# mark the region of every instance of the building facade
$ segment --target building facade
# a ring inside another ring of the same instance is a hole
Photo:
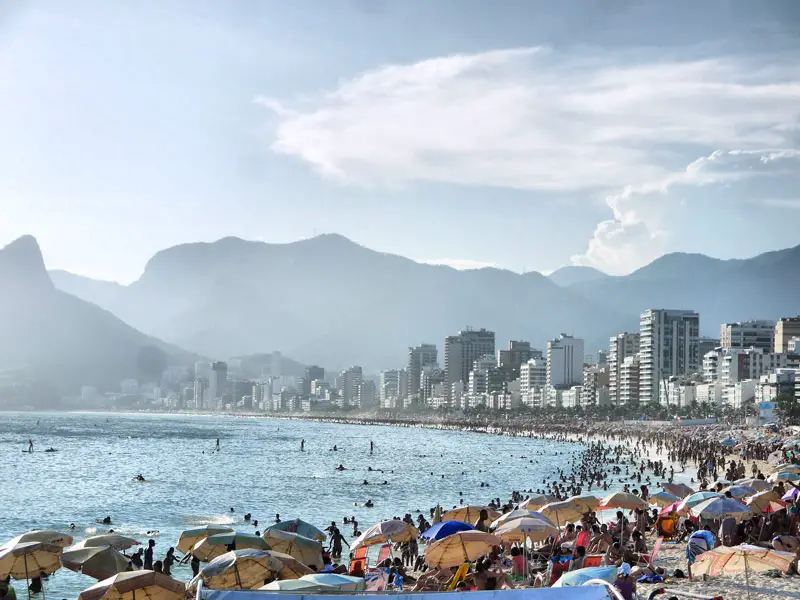
[[[668,377],[694,374],[700,371],[699,340],[699,314],[693,311],[685,310],[652,309],[643,313],[640,318],[640,380],[639,399],[641,403],[658,401],[661,395],[659,391]]]
[[[800,336],[800,316],[785,318],[780,319],[775,326],[775,331],[774,352],[779,353],[785,353],[789,352],[788,345],[789,340],[794,337]]]
[[[438,351],[435,345],[427,343],[412,347],[409,347],[408,353],[407,376],[407,383],[406,396],[411,397],[416,397],[420,394],[421,377],[424,367],[438,364]]]
[[[472,369],[474,362],[482,356],[495,354],[495,333],[484,329],[476,330],[466,329],[453,336],[445,337],[445,396],[448,401],[453,397],[453,385],[459,382],[466,386],[469,380],[469,373]]]
[[[620,383],[622,366],[626,358],[638,354],[640,342],[640,333],[628,333],[626,332],[610,338],[610,343],[608,355],[609,373],[609,395],[611,403],[617,405],[623,404],[621,397],[621,388]],[[636,388],[638,391],[638,383]]]
[[[742,349],[751,347],[760,348],[771,352],[774,346],[776,322],[772,320],[752,320],[739,322],[722,324],[720,331],[720,346],[725,349],[734,348]]]
[[[584,340],[564,334],[562,334],[557,338],[547,342],[547,379],[546,386],[565,389],[577,385],[581,385],[583,380]]]

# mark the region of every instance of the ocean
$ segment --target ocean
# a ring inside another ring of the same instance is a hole
[[[183,530],[211,523],[229,525],[249,533],[257,528],[243,521],[243,514],[250,512],[262,531],[280,514],[281,520],[301,518],[323,528],[335,519],[347,539],[352,539],[352,527],[340,525],[344,516],[357,518],[361,530],[380,520],[422,511],[426,514],[439,501],[445,510],[459,503],[485,504],[494,496],[506,501],[511,491],[541,487],[544,479],[551,479],[559,468],[569,469],[571,457],[584,448],[581,444],[453,431],[339,424],[283,419],[150,414],[84,413],[0,413],[0,454],[2,458],[2,491],[0,495],[0,542],[32,529],[64,529],[73,522],[75,541],[109,529],[95,521],[110,515],[114,531],[146,543],[149,536],[156,540],[156,558],[161,558]],[[62,569],[45,582],[47,597],[74,598],[96,580]],[[189,580],[189,567],[178,567],[172,575]],[[24,583],[16,583],[18,597],[24,597]],[[34,442],[34,454],[26,453],[29,438]],[[369,452],[370,439],[375,443],[374,455]],[[306,441],[305,452],[299,451],[302,438]],[[370,498],[375,508],[362,506]],[[133,480],[140,473],[146,482]],[[219,437],[220,452],[213,451]],[[52,446],[57,452],[43,452]]]

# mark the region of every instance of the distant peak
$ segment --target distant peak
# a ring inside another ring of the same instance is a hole
[[[32,289],[53,288],[52,283],[47,272],[39,245],[35,237],[28,235],[23,235],[0,250],[0,286],[7,287]]]
[[[550,280],[562,287],[601,279],[608,277],[607,274],[593,267],[576,265],[571,265],[560,268],[553,272],[548,276]]]

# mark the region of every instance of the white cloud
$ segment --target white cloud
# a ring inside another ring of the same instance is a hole
[[[792,149],[750,150],[716,151],[689,164],[685,169],[658,180],[639,186],[627,186],[621,193],[608,196],[606,201],[613,214],[613,218],[599,223],[585,253],[572,257],[573,264],[593,266],[614,274],[627,273],[659,256],[669,249],[670,230],[685,226],[680,208],[694,194],[703,194],[703,186],[725,186],[730,189],[753,178],[791,175],[800,184],[800,151]],[[755,202],[786,208],[800,208],[800,200],[767,198]],[[710,232],[722,221],[708,224]],[[728,206],[720,205],[720,211],[729,210]]]
[[[426,264],[448,266],[458,270],[469,270],[493,267],[494,268],[499,267],[496,263],[480,261],[468,259],[458,259],[445,258],[441,259],[422,260],[418,262]]]
[[[388,185],[411,181],[435,181],[543,190],[579,190],[639,185],[667,176],[681,156],[676,147],[693,149],[785,147],[800,113],[800,64],[757,68],[735,59],[643,62],[621,66],[615,56],[576,61],[535,47],[436,58],[411,64],[385,66],[343,82],[334,90],[293,104],[266,98],[257,100],[274,112],[277,122],[273,151],[303,159],[323,175],[345,184]]]

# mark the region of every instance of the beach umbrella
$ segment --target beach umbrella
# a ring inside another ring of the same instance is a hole
[[[216,534],[203,539],[192,548],[191,553],[202,561],[210,561],[219,556],[233,550],[253,549],[262,550],[269,550],[270,546],[260,537],[253,534],[248,534],[236,532]]]
[[[232,528],[222,526],[208,525],[203,527],[186,530],[181,533],[175,548],[182,553],[187,553],[200,541],[212,535],[224,533],[230,533],[234,531]]]
[[[186,592],[185,584],[166,575],[148,570],[140,570],[121,573],[97,583],[81,592],[77,600],[138,600],[185,600]]]
[[[363,591],[366,585],[364,578],[337,574],[333,573],[313,573],[315,574],[304,575],[301,580],[335,588],[339,591]]]
[[[542,520],[552,525],[555,525],[550,519],[541,512],[522,509],[518,509],[502,515],[491,524],[490,529],[494,529],[508,522],[521,518],[534,518]]]
[[[74,545],[70,549],[74,550],[84,548],[109,546],[119,551],[128,549],[136,545],[140,545],[140,542],[132,538],[114,534],[104,534],[89,537],[83,540]]]
[[[296,579],[313,571],[295,559],[290,556],[276,552],[253,549],[245,549],[228,552],[219,556],[214,559],[199,572],[204,585],[211,589],[257,589],[263,586],[268,579]]]
[[[721,444],[726,447],[735,447],[738,443],[737,439],[731,438],[728,438],[721,440]]]
[[[538,519],[526,517],[513,520],[502,525],[495,530],[493,534],[508,542],[523,542],[528,539],[534,542],[542,541],[549,537],[558,535],[559,529],[551,523]]]
[[[19,543],[34,542],[39,542],[46,545],[52,545],[64,548],[72,544],[74,538],[70,535],[53,530],[32,530],[14,538],[5,543],[0,546],[0,550]]]
[[[305,537],[317,540],[323,542],[327,540],[327,535],[320,529],[300,519],[292,519],[294,520],[284,521],[272,525],[266,528],[266,530],[277,530],[286,531],[292,533],[296,533]]]
[[[768,482],[766,480],[753,478],[745,479],[736,481],[736,485],[746,486],[755,490],[758,492],[766,490],[771,489],[772,485]]]
[[[63,552],[61,559],[63,566],[70,570],[84,574],[99,580],[103,580],[131,569],[129,559],[111,546],[97,546],[81,548],[71,548]]]
[[[702,519],[719,521],[728,517],[733,517],[738,522],[752,515],[752,510],[747,506],[738,501],[724,497],[718,497],[716,498],[710,498],[696,505],[689,510],[691,514]]]
[[[746,570],[752,572],[760,572],[776,570],[786,572],[790,569],[791,563],[797,558],[794,553],[777,551],[752,545],[740,545],[731,547],[722,546],[706,552],[699,556],[692,568],[693,575],[733,575],[745,573]]]
[[[45,544],[38,542],[20,542],[7,546],[0,551],[0,580],[9,577],[18,580],[25,579],[29,598],[31,593],[28,584],[29,579],[48,575],[58,570],[61,566],[60,556],[63,550],[61,546]]]
[[[745,503],[754,512],[770,512],[768,509],[771,503],[780,499],[777,493],[770,489],[756,494],[746,500]]]
[[[518,505],[520,509],[536,511],[546,504],[558,501],[558,497],[548,494],[538,494],[530,497]]]
[[[600,499],[593,495],[587,494],[569,497],[565,502],[569,502],[580,508],[584,512],[590,512],[598,508]]]
[[[481,510],[486,510],[488,515],[487,525],[497,519],[500,515],[500,513],[486,506],[474,506],[466,505],[444,513],[446,514],[442,515],[442,521],[454,520],[459,521],[475,525],[479,519]]]
[[[567,523],[580,520],[585,511],[580,507],[569,501],[561,501],[551,503],[541,507],[540,512],[553,522],[559,527]]]
[[[689,512],[685,509],[679,512],[679,508],[682,502],[679,500],[662,508],[662,509],[658,514],[664,516],[669,515],[674,512],[678,515],[684,516]]]
[[[458,566],[464,563],[473,561],[485,554],[494,546],[499,546],[503,543],[500,538],[494,535],[475,530],[456,533],[430,544],[425,550],[425,560],[428,565],[435,568],[449,568]]]
[[[689,495],[679,504],[678,508],[679,512],[687,511],[693,507],[709,499],[722,497],[721,493],[709,491],[700,491]]]
[[[781,500],[788,502],[792,502],[796,500],[800,491],[798,488],[792,488],[782,496]]]
[[[368,528],[350,544],[351,551],[363,546],[368,546],[384,544],[388,542],[407,542],[417,538],[419,536],[419,532],[416,527],[401,520],[397,519],[393,519],[380,522]]]
[[[309,581],[301,579],[281,580],[274,581],[259,588],[259,590],[292,592],[333,592],[339,589],[332,586],[322,584],[317,582]]]
[[[617,567],[611,566],[609,567],[589,567],[563,573],[556,583],[551,587],[561,587],[580,586],[593,579],[600,579],[612,583],[617,579]]]
[[[767,480],[774,483],[782,482],[787,481],[800,481],[800,474],[788,471],[779,471],[769,476]]]
[[[675,495],[681,498],[683,498],[690,494],[694,493],[694,489],[690,487],[684,483],[671,483],[667,482],[662,484],[662,488],[666,491]]]
[[[741,485],[732,485],[720,491],[723,495],[727,492],[730,492],[731,496],[736,499],[746,498],[755,494],[756,490],[747,486]]]
[[[322,569],[324,565],[323,556],[323,547],[321,542],[293,533],[277,530],[269,530],[264,534],[263,538],[273,551],[291,556],[307,566]]]
[[[633,510],[639,508],[647,510],[649,507],[648,502],[635,495],[625,492],[618,491],[610,494],[601,499],[598,506],[598,510],[620,509]]]
[[[777,466],[776,469],[777,471],[781,471],[793,473],[800,473],[800,465],[796,464],[789,463],[785,463]]]
[[[467,523],[459,521],[443,521],[431,527],[421,534],[420,537],[427,541],[434,541],[439,540],[459,532],[464,531],[475,530],[475,527]]]
[[[649,503],[663,508],[672,504],[681,502],[681,498],[675,495],[665,491],[661,491],[651,495],[648,499]]]

